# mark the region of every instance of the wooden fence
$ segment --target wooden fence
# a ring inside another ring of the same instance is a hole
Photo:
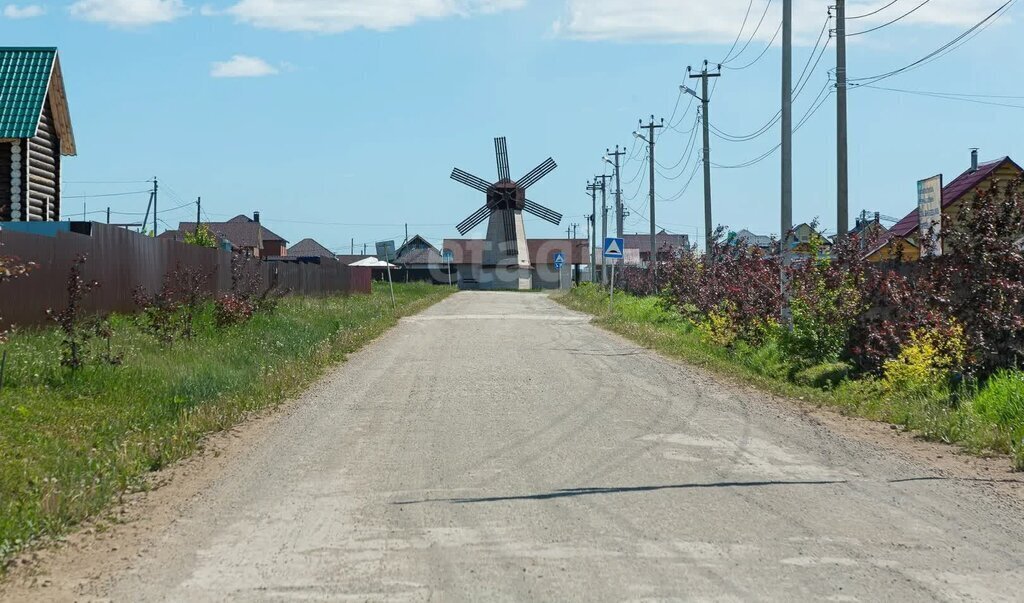
[[[16,257],[36,264],[28,275],[0,284],[0,327],[14,324],[26,326],[47,323],[46,309],[61,310],[66,304],[68,271],[78,255],[87,257],[83,270],[83,279],[99,281],[99,286],[84,299],[84,311],[102,314],[114,312],[130,313],[138,310],[133,293],[139,286],[152,293],[160,289],[165,275],[179,266],[195,268],[209,275],[210,293],[228,292],[231,287],[231,252],[205,248],[170,240],[156,239],[117,227],[94,223],[71,223],[72,232],[51,223],[56,229],[50,236],[0,230],[0,255]],[[311,295],[369,293],[371,288],[371,269],[346,266],[326,258],[323,263],[295,260],[258,262],[264,284],[276,281],[279,288],[298,295]]]

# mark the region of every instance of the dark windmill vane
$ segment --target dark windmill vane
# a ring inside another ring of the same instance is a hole
[[[563,215],[526,198],[526,191],[558,166],[550,157],[518,180],[511,179],[506,140],[503,136],[495,139],[498,180],[492,183],[455,167],[450,178],[486,194],[486,203],[456,226],[460,234],[464,235],[487,219],[492,217],[492,225],[488,233],[488,240],[496,244],[506,256],[519,256],[519,235],[522,228],[521,212],[525,211],[556,225],[560,223]],[[500,221],[501,236],[496,242],[491,231],[494,227],[494,217]]]

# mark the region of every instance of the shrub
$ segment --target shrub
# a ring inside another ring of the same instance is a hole
[[[86,255],[80,255],[75,258],[70,268],[66,287],[67,303],[64,309],[58,312],[48,309],[47,315],[58,324],[62,333],[61,350],[61,364],[73,370],[81,368],[86,362],[85,344],[93,335],[106,333],[95,321],[90,324],[83,319],[82,302],[91,291],[99,286],[98,281],[87,281],[82,278],[82,270],[87,260]]]
[[[169,345],[179,338],[191,339],[194,334],[196,318],[202,305],[210,298],[208,287],[209,275],[194,267],[178,264],[175,269],[165,274],[160,291],[149,296],[142,287],[135,290],[135,301],[142,309],[140,320],[143,328],[162,343]]]
[[[936,386],[947,385],[953,374],[962,368],[965,357],[965,347],[962,327],[954,323],[944,332],[936,330],[916,330],[911,333],[909,341],[895,358],[886,361],[883,366],[883,384],[889,392],[909,392],[922,391]]]
[[[234,293],[227,293],[217,297],[215,301],[215,322],[218,327],[224,327],[243,323],[249,320],[256,312],[256,307],[250,300],[238,295]]]
[[[214,235],[206,224],[199,224],[193,232],[186,232],[184,235],[184,242],[190,244],[208,248],[217,248],[218,242],[216,235]]]
[[[27,275],[36,265],[31,262],[23,262],[19,258],[12,256],[4,256],[0,255],[0,284]],[[0,330],[0,343],[6,342],[7,333],[5,330]],[[0,322],[2,322],[2,316],[0,316]]]
[[[708,313],[705,318],[697,322],[696,326],[702,340],[706,343],[723,347],[730,347],[738,339],[738,331],[732,317],[735,314],[728,301],[722,303],[721,307]]]

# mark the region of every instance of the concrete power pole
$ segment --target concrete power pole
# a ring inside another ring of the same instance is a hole
[[[624,228],[624,209],[622,201],[622,196],[620,170],[620,157],[625,156],[625,151],[620,149],[617,144],[614,153],[607,148],[604,160],[614,166],[614,174],[616,182],[616,203],[615,207],[616,215],[616,236],[622,239]],[[609,160],[608,157],[613,157],[615,160]]]
[[[702,91],[700,96],[698,97],[702,104],[703,138],[703,162],[705,242],[706,253],[710,256],[711,250],[713,231],[711,188],[710,136],[709,131],[709,103],[708,78],[720,77],[720,64],[717,73],[709,73],[707,60],[705,60],[702,70],[699,74],[691,74],[689,78],[694,79],[698,78],[702,80]]]
[[[153,235],[156,236],[157,234],[157,188],[158,190],[157,182],[157,178],[155,175],[153,178]]]
[[[597,282],[597,273],[596,264],[597,252],[596,229],[596,193],[598,189],[598,184],[588,181],[587,186],[587,190],[590,194],[592,199],[592,212],[590,220],[593,225],[591,229],[592,244],[591,245],[591,282]]]
[[[197,211],[196,218],[196,223],[195,232],[198,233],[199,228],[201,221],[201,197],[197,197],[196,206],[197,206],[196,211]]]
[[[656,139],[654,134],[656,129],[664,128],[664,119],[661,120],[661,124],[655,124],[653,115],[651,115],[649,125],[644,125],[640,119],[640,127],[648,130],[648,136],[645,137],[637,132],[633,133],[635,137],[645,141],[649,146],[649,166],[650,202],[650,261],[655,282],[657,282],[657,256],[656,233],[655,210],[655,147]]]
[[[836,0],[836,55],[837,129],[837,234],[840,238],[846,236],[849,230],[848,215],[848,140],[846,40],[846,19],[845,0]]]
[[[780,233],[780,251],[782,263],[780,283],[782,290],[782,318],[785,325],[792,328],[792,317],[789,306],[790,292],[788,273],[790,262],[788,239],[792,226],[792,0],[783,0],[782,44],[781,105],[781,210]]]
[[[595,181],[600,178],[601,181],[600,188],[602,196],[602,227],[601,244],[603,253],[603,248],[604,242],[608,235],[607,230],[608,214],[607,197],[606,193],[607,185],[607,181],[613,177],[609,175],[600,175],[595,177]],[[607,283],[608,279],[608,268],[602,260],[602,283]]]

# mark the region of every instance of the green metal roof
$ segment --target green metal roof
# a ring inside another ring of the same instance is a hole
[[[35,133],[50,83],[50,78],[57,52],[56,48],[20,48],[0,47],[0,138],[31,138]]]

